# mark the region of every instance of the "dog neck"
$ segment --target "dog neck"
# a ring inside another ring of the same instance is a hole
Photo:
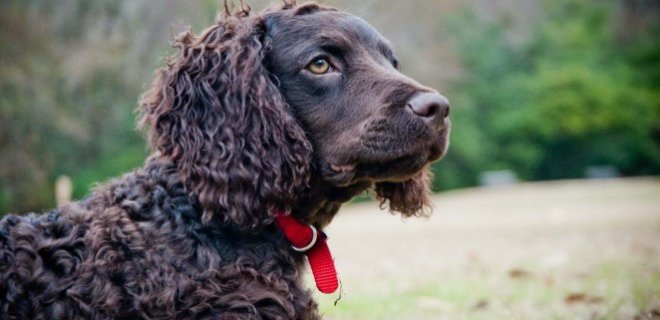
[[[368,182],[362,182],[344,187],[338,187],[330,185],[319,177],[313,180],[312,186],[308,192],[293,206],[291,214],[302,222],[316,226],[318,228],[322,229],[331,222],[342,205],[350,200],[357,195],[364,192],[370,188],[372,184]]]
[[[321,230],[329,224],[333,219],[342,205],[350,200],[357,195],[364,192],[373,186],[371,182],[362,182],[347,186],[341,187],[337,187],[326,181],[319,175],[315,175],[311,180],[310,186],[303,195],[290,205],[290,211],[292,216],[302,223],[313,225]],[[173,170],[175,166],[172,160],[158,152],[154,152],[145,162],[145,167],[156,166],[171,166]],[[191,193],[192,198],[196,200],[196,195]],[[185,184],[185,178],[180,180]]]

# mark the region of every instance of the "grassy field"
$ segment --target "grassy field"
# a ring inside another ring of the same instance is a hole
[[[660,319],[660,178],[594,181],[567,181],[517,185],[508,187],[471,189],[444,193],[435,197],[434,215],[429,219],[402,219],[379,210],[375,202],[345,206],[327,231],[343,288],[343,298],[334,306],[337,295],[317,296],[322,312],[329,319]]]

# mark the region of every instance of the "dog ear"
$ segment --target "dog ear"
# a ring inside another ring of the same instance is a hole
[[[432,174],[429,168],[427,166],[410,179],[402,182],[381,182],[375,184],[375,188],[376,198],[381,201],[381,207],[385,207],[388,203],[390,212],[400,212],[404,217],[417,216],[429,216],[431,212],[431,201],[429,197]]]
[[[270,43],[263,23],[258,17],[236,16],[224,16],[213,26],[198,36],[186,31],[176,39],[173,46],[179,50],[157,74],[150,89],[142,95],[140,105],[141,123],[150,127],[149,135],[152,148],[175,163],[184,182],[191,192],[196,195],[203,210],[203,219],[206,223],[214,221],[224,224],[232,224],[244,229],[255,229],[272,222],[271,211],[275,208],[287,208],[309,183],[311,156],[311,145],[286,102],[262,64]]]

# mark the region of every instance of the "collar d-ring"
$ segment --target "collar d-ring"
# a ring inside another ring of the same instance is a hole
[[[292,245],[293,250],[298,252],[302,252],[303,253],[309,250],[316,244],[318,237],[318,232],[316,228],[312,225],[308,225],[308,227],[310,227],[312,231],[312,237],[308,245],[305,246],[301,248],[296,246]]]

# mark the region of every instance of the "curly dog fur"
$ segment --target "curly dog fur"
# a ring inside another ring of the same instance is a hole
[[[142,168],[97,188],[89,197],[43,214],[7,215],[0,223],[0,319],[316,319],[320,317],[310,291],[303,286],[304,256],[294,250],[273,223],[273,210],[285,210],[299,220],[322,229],[332,220],[342,203],[371,188],[383,205],[406,216],[428,214],[429,163],[445,154],[449,135],[448,101],[434,91],[401,74],[390,44],[362,19],[311,2],[300,6],[288,2],[253,15],[246,5],[233,14],[221,14],[214,25],[197,35],[187,31],[175,39],[176,53],[156,75],[151,86],[140,99],[140,121],[148,135],[153,152]],[[310,67],[311,62],[322,67],[322,73]]]

